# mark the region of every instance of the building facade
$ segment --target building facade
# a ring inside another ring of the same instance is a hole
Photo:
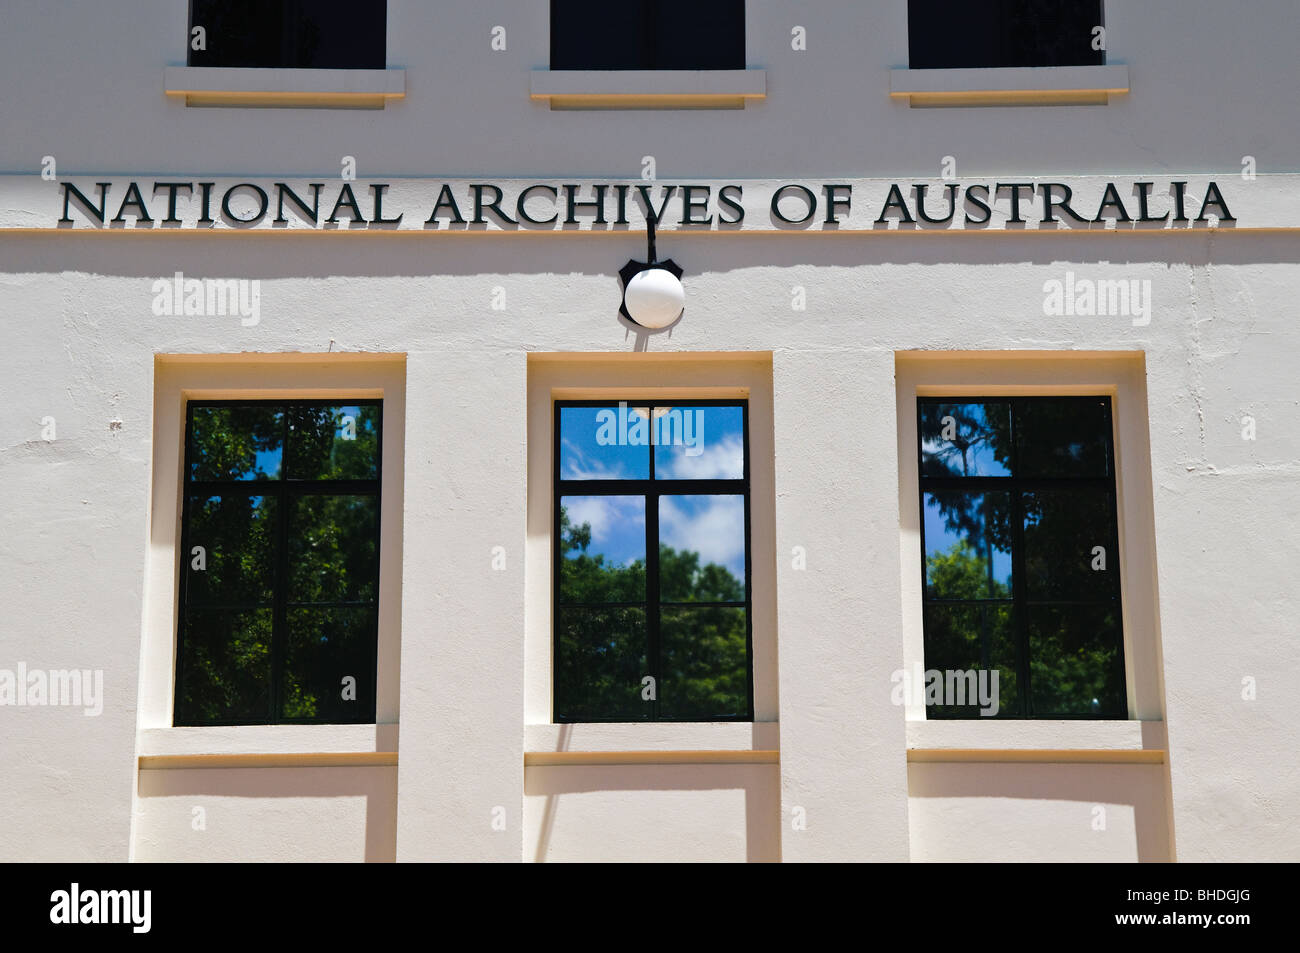
[[[0,328],[3,617],[0,621],[0,858],[86,861],[359,860],[1050,861],[1293,860],[1299,857],[1293,579],[1300,566],[1300,329],[1300,110],[1293,95],[1300,22],[1288,1],[975,2],[634,3],[614,14],[581,2],[250,4],[141,0],[129,16],[98,2],[8,4],[0,37]]]

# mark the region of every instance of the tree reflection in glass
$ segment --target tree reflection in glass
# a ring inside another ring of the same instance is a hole
[[[374,721],[377,638],[381,403],[375,401],[338,404],[314,401],[288,404],[272,402],[193,402],[188,409],[186,497],[175,723],[179,725],[248,724],[300,721],[340,723]]]
[[[921,398],[918,402],[927,669],[998,669],[1000,685],[1000,717],[1126,717],[1110,401],[1105,397],[966,399]],[[930,706],[928,717],[979,717],[974,707]]]

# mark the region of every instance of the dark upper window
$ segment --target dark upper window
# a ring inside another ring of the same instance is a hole
[[[745,69],[745,17],[744,0],[551,0],[551,70],[660,70]]]
[[[1104,64],[1105,53],[1094,40],[1094,30],[1104,25],[1102,0],[909,0],[909,65],[911,69],[948,68],[1062,66]]]
[[[1126,718],[1127,714],[1120,595],[1120,572],[1110,398],[1106,397],[920,398],[918,402],[925,656],[926,670],[998,672],[998,716],[1049,718]],[[981,717],[975,704],[954,705],[950,695],[927,707],[927,717]]]
[[[284,722],[365,723],[375,720],[379,549],[381,401],[239,402],[190,402],[187,412],[175,715],[176,725],[263,724]]]
[[[553,711],[556,722],[711,721],[752,719],[747,402],[739,401],[632,402],[621,403],[576,401],[555,404]]]
[[[191,0],[187,45],[189,66],[270,68],[383,69],[386,65],[386,0]],[[195,49],[195,31],[200,26],[203,30],[203,49]]]

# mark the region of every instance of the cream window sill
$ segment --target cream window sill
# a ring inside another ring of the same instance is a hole
[[[610,109],[741,109],[750,101],[766,98],[766,69],[737,70],[533,70],[531,76],[530,95],[533,100],[548,102],[552,110]]]
[[[1094,105],[1108,103],[1110,95],[1127,94],[1130,90],[1128,67],[1122,63],[1090,66],[966,69],[891,69],[890,74],[890,96],[896,99],[906,99],[911,107],[997,106],[1018,105]]]
[[[1166,760],[1167,736],[1165,724],[1160,721],[1099,721],[1073,720],[1059,721],[971,719],[967,720],[909,720],[906,724],[908,762],[999,762],[1114,763],[1162,763]]]
[[[341,69],[274,69],[171,66],[164,69],[164,91],[167,96],[184,98],[187,106],[236,106],[249,107],[382,109],[388,101],[404,98],[406,82],[404,69],[363,70]]]
[[[372,725],[274,725],[206,727],[175,727],[141,730],[138,740],[138,757],[140,769],[216,767],[348,766],[391,765],[397,764],[398,724]]]
[[[709,723],[659,723],[579,724],[537,724],[525,726],[524,749],[526,766],[574,764],[764,763],[777,763],[779,759],[779,722]]]

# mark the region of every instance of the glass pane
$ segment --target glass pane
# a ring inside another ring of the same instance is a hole
[[[289,441],[286,472],[289,478],[301,480],[345,479],[376,479],[379,474],[380,405],[294,405],[289,407]]]
[[[1023,494],[1027,596],[1030,601],[1074,600],[1103,601],[1117,596],[1119,576],[1118,549],[1110,492],[1101,490],[1071,489],[1030,492]]]
[[[273,598],[275,554],[276,498],[243,494],[221,496],[193,497],[189,500],[187,552],[182,554],[186,573],[186,600],[189,605],[269,603]]]
[[[621,0],[615,4],[605,0],[551,0],[550,70],[680,69],[684,70],[745,68],[745,0]]]
[[[225,610],[189,608],[183,618],[181,680],[177,688],[176,722],[189,725],[224,723],[253,724],[267,722],[270,706],[272,609]]]
[[[1031,683],[1034,716],[1067,715],[1124,718],[1127,714],[1123,672],[1119,665],[1122,637],[1120,617],[1116,608],[1108,606],[1075,606],[1061,607],[1042,606],[1028,608]]]
[[[973,493],[952,492],[923,493],[926,590],[927,598],[944,599],[1005,599],[1012,597],[1012,574],[1010,516],[1011,494],[1003,492]]]
[[[651,432],[649,409],[644,407],[629,407],[624,403],[598,407],[562,407],[560,411],[560,478],[566,480],[613,479],[648,479]]]
[[[187,41],[189,66],[204,67],[327,69],[384,69],[386,62],[386,0],[201,0],[190,0],[190,27],[202,26],[206,31],[206,43],[198,51]]]
[[[653,702],[643,698],[643,678],[648,675],[646,659],[646,614],[643,608],[608,607],[604,608],[559,608],[556,626],[554,697],[554,713],[557,721],[637,721],[652,718]]]
[[[283,423],[282,409],[278,404],[228,406],[192,406],[189,441],[190,467],[190,480],[257,480],[278,478],[281,474]]]
[[[904,672],[910,682],[907,688],[926,700],[927,718],[987,718],[1020,714],[1020,704],[1012,606],[1006,603],[988,603],[981,605],[927,605],[924,615],[925,637],[925,679],[916,685],[917,672]],[[939,671],[939,677],[930,679],[929,672]]]
[[[375,707],[375,687],[374,678],[377,643],[376,610],[366,607],[339,609],[290,609],[287,615],[288,635],[281,695],[281,717],[333,723],[373,722]]]
[[[560,498],[561,531],[560,600],[564,604],[585,603],[640,602],[646,601],[645,498],[640,496],[572,496]]]
[[[1020,476],[1037,477],[1103,477],[1109,475],[1109,450],[1112,439],[1108,397],[1072,397],[1029,400],[1017,404],[1015,426]]]
[[[379,499],[372,495],[304,495],[292,502],[288,534],[289,556],[289,580],[288,599],[292,602],[338,602],[369,601],[377,598],[378,576],[377,533]]]
[[[746,549],[744,495],[674,495],[660,497],[659,505],[660,599],[666,602],[723,601],[740,602],[745,601]]]
[[[1010,407],[1006,402],[955,403],[936,400],[922,400],[919,404],[919,420],[921,451],[921,473],[922,477],[1008,476],[1011,468]]]
[[[1038,67],[1104,64],[1105,51],[1094,46],[1093,28],[1104,23],[1102,0],[961,0],[908,0],[909,67],[913,69],[940,68]]]
[[[660,718],[703,721],[750,717],[746,610],[741,608],[707,607],[663,609],[660,626],[662,671],[658,688]]]
[[[656,479],[744,479],[744,433],[743,408],[739,406],[675,406],[655,406],[652,413],[655,462]]]

